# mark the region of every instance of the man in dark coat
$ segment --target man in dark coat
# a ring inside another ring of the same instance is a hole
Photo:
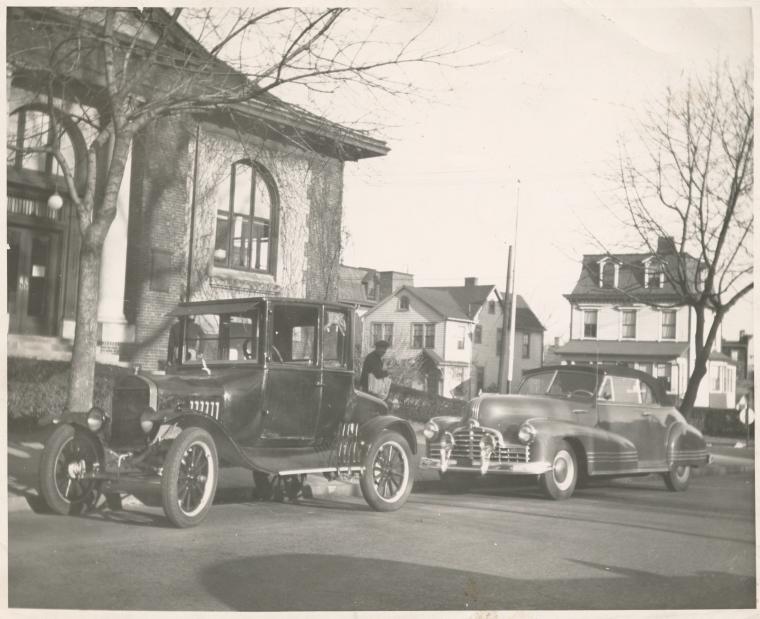
[[[364,392],[369,392],[369,375],[372,374],[375,378],[380,379],[384,378],[388,376],[388,372],[384,370],[382,357],[390,346],[389,342],[385,340],[379,340],[375,342],[375,350],[368,354],[363,363],[360,381],[360,387]]]

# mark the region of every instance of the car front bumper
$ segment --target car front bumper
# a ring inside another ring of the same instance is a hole
[[[471,462],[461,464],[455,459],[449,459],[446,468],[442,470],[442,463],[440,458],[420,457],[419,469],[432,470],[465,472],[487,474],[539,475],[547,472],[552,469],[551,463],[543,461],[531,462],[497,463],[490,463],[484,472],[480,461],[475,460]]]

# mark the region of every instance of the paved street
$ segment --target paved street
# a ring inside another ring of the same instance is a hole
[[[17,511],[9,514],[9,604],[13,607],[116,609],[291,611],[308,610],[534,609],[755,607],[754,501],[751,474],[697,477],[687,493],[667,493],[658,477],[604,483],[580,491],[568,502],[552,502],[541,499],[531,486],[503,485],[456,496],[421,488],[401,511],[391,514],[372,513],[359,498],[314,499],[285,504],[232,502],[216,504],[202,527],[186,530],[170,529],[159,508],[131,508],[124,512],[101,512],[77,519]]]

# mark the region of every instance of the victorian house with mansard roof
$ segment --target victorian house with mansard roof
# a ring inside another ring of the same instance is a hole
[[[99,335],[98,357],[101,361],[139,364],[149,368],[159,367],[165,358],[171,311],[180,300],[271,295],[337,299],[344,164],[388,153],[385,143],[269,96],[213,111],[156,119],[134,140],[118,197],[118,209],[103,248],[98,311]],[[75,122],[77,118],[98,119],[98,98],[86,96],[101,86],[98,75],[81,72],[82,88],[48,92],[38,81],[39,69],[16,51],[42,32],[40,24],[58,20],[102,20],[100,9],[13,7],[7,13],[7,141],[16,148],[7,152],[8,309],[8,354],[64,358],[74,335],[80,235],[77,217],[58,166],[49,155],[24,153],[24,146],[44,146],[52,133],[51,108],[65,130],[60,146],[78,182],[88,164],[85,147],[91,140],[86,123]],[[166,42],[178,56],[188,49],[205,54],[195,39],[174,22]],[[150,24],[167,24],[170,20],[164,8],[133,9],[135,20],[147,10]],[[149,44],[158,36],[149,27],[140,34]],[[99,168],[108,164],[107,147],[94,163]]]
[[[675,272],[680,257],[676,255],[671,238],[660,238],[657,253],[611,254],[584,254],[579,278],[572,292],[565,295],[570,304],[570,340],[555,351],[565,363],[590,363],[626,365],[646,372],[663,380],[670,395],[683,397],[694,362],[694,318],[692,309],[679,303],[680,298],[666,276],[666,271]],[[720,350],[721,337],[719,333],[708,363],[708,372],[700,387],[695,406],[733,407],[735,400],[736,378],[736,364]],[[697,281],[697,261],[689,256],[680,263],[693,270]]]

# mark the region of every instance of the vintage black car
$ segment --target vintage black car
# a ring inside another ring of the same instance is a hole
[[[347,305],[282,298],[250,298],[181,304],[172,314],[176,321],[170,345],[175,362],[163,373],[137,373],[124,377],[114,388],[111,411],[106,413],[96,408],[81,414],[65,413],[46,443],[40,470],[41,493],[50,507],[60,514],[76,513],[88,507],[102,493],[113,507],[119,505],[121,492],[151,489],[159,491],[166,516],[178,528],[201,523],[213,501],[221,466],[248,467],[252,472],[259,497],[278,491],[296,497],[307,473],[322,473],[329,477],[359,476],[361,491],[369,506],[380,511],[396,510],[404,504],[413,486],[412,454],[416,452],[415,434],[409,422],[391,415],[384,401],[354,389],[353,352],[353,310]]]
[[[687,422],[681,413],[668,403],[661,383],[648,374],[620,366],[591,366],[574,365],[546,367],[526,372],[516,395],[484,394],[470,402],[469,411],[462,417],[437,417],[429,421],[424,430],[427,441],[427,456],[421,459],[420,468],[437,469],[444,480],[454,488],[464,488],[478,476],[487,474],[536,475],[545,495],[552,499],[565,499],[572,495],[577,485],[586,483],[589,478],[640,475],[661,473],[669,490],[680,491],[687,489],[691,468],[707,464],[710,458],[702,434]]]

